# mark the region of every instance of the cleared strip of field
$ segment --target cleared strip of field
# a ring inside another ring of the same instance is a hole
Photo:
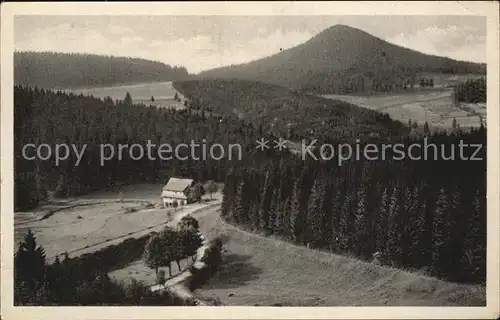
[[[132,101],[137,104],[142,103],[146,105],[153,105],[159,107],[167,108],[184,109],[184,102],[186,99],[181,93],[174,89],[171,82],[156,82],[154,83],[145,83],[130,85],[103,87],[77,89],[73,90],[67,90],[76,94],[91,95],[100,98],[110,97],[114,100],[123,100],[128,91],[132,97]],[[176,92],[180,101],[174,100]],[[154,101],[150,100],[153,96]]]
[[[359,106],[389,114],[391,118],[405,122],[409,120],[416,121],[420,123],[427,121],[431,126],[445,127],[449,128],[452,126],[453,118],[455,118],[461,126],[466,127],[472,126],[477,128],[480,124],[479,115],[482,115],[485,121],[486,109],[486,104],[468,104],[464,103],[454,106],[452,99],[452,90],[448,89],[441,89],[441,90],[414,92],[367,95],[360,96],[348,95],[324,95],[322,97],[345,101]]]
[[[195,293],[204,299],[218,296],[224,304],[236,306],[248,305],[252,306],[257,304],[263,306],[275,305],[312,306],[405,306],[485,305],[485,287],[453,284],[416,274],[363,262],[353,259],[312,250],[273,239],[251,234],[226,224],[220,220],[216,212],[199,218],[202,231],[209,239],[219,234],[224,234],[227,239],[225,245],[224,262],[214,277]]]
[[[28,229],[32,230],[36,237],[39,244],[43,245],[48,258],[67,252],[72,256],[88,253],[110,245],[119,243],[130,237],[139,237],[154,231],[159,231],[168,223],[174,226],[182,217],[210,204],[205,202],[187,205],[176,210],[170,209],[174,219],[170,222],[165,208],[146,208],[140,203],[128,202],[122,203],[116,202],[118,198],[118,192],[99,192],[77,199],[73,203],[80,201],[88,202],[93,201],[101,203],[99,204],[70,208],[57,212],[45,220],[21,222],[30,216],[30,212],[14,215],[21,217],[15,227],[15,241],[16,247]],[[159,201],[161,185],[136,185],[121,189],[123,199],[128,200],[149,201],[156,205]],[[132,208],[138,211],[130,212]]]

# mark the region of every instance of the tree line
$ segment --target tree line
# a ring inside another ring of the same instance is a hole
[[[158,235],[149,235],[144,238],[126,240],[114,248],[109,247],[80,257],[70,258],[68,254],[63,254],[63,261],[57,256],[52,264],[48,264],[43,246],[37,244],[35,236],[29,229],[14,256],[14,300],[16,305],[197,305],[192,299],[185,300],[176,296],[167,290],[157,293],[150,292],[149,286],[132,278],[129,284],[115,281],[108,276],[108,272],[123,267],[130,260],[130,256],[135,257],[137,253],[142,254],[147,265],[153,268],[157,267],[154,261],[163,261],[167,259],[181,260],[194,255],[201,244],[201,240],[198,230],[198,220],[189,216],[183,218],[176,229],[165,229],[161,234],[170,233],[170,249],[163,247],[167,243],[162,243],[161,251],[155,251],[154,239],[158,239]],[[157,278],[157,283],[163,283],[165,279]]]
[[[38,52],[31,52],[14,52],[14,83],[18,85],[43,87],[47,89],[58,88],[67,88],[88,87],[147,82],[180,80],[190,77],[185,67],[170,66],[160,62],[137,58],[121,57],[74,53]]]
[[[331,72],[311,73],[308,77],[309,81],[306,81],[298,90],[302,92],[310,92],[320,94],[356,94],[376,92],[400,92],[409,91],[418,88],[430,88],[434,87],[434,78],[420,75],[413,70],[406,68],[386,68],[382,70],[374,71],[361,69],[353,67],[341,71]]]
[[[487,89],[485,76],[477,79],[469,79],[464,83],[462,83],[454,87],[453,97],[455,102],[476,103],[486,103]]]
[[[484,283],[486,273],[486,129],[482,127],[468,132],[440,133],[429,135],[427,143],[446,148],[446,157],[450,157],[450,148],[460,142],[484,145],[477,157],[482,157],[480,161],[460,160],[457,153],[454,160],[437,159],[413,160],[407,158],[398,161],[388,154],[385,160],[354,159],[339,166],[335,161],[316,161],[309,158],[305,162],[292,156],[286,157],[281,155],[258,167],[241,166],[232,169],[227,176],[223,190],[222,217],[232,223],[254,231],[277,236],[293,242],[339,254],[345,254],[369,261],[375,256],[381,263],[395,267],[413,270],[419,270],[448,281],[472,283]],[[421,146],[421,151],[411,153],[415,157],[423,153],[424,140],[421,136],[402,138],[400,142],[407,146],[417,144]],[[470,157],[475,149],[464,150],[464,155]]]

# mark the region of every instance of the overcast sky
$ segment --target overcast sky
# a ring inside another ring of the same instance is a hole
[[[306,41],[319,32],[336,24],[343,24],[358,28],[390,42],[426,53],[450,57],[455,59],[479,62],[486,62],[486,21],[485,17],[463,16],[255,16],[251,17],[235,16],[56,16],[16,16],[15,21],[15,50],[24,50],[68,52],[79,52],[139,57],[163,62],[172,65],[184,66],[192,73],[220,66],[247,62],[279,52],[280,48],[287,49]]]

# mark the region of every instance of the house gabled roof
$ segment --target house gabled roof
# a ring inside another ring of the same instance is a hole
[[[164,191],[184,192],[188,187],[192,185],[193,181],[193,179],[170,178],[168,182],[162,189]]]
[[[161,196],[163,198],[179,199],[183,200],[187,200],[187,196],[183,195],[185,194],[180,195],[172,191],[164,190],[163,189]]]

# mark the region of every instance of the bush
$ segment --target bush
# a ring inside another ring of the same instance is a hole
[[[165,275],[165,271],[164,270],[160,270],[157,275],[157,284],[161,284],[165,283],[166,279]]]
[[[137,211],[137,208],[133,207],[126,207],[125,209],[125,213],[132,213]]]
[[[217,270],[222,260],[222,243],[221,239],[217,238],[213,241],[212,241],[200,260],[206,264],[200,269],[193,267],[189,268],[192,275],[188,283],[189,290],[194,290],[199,287],[206,283],[209,279]]]

